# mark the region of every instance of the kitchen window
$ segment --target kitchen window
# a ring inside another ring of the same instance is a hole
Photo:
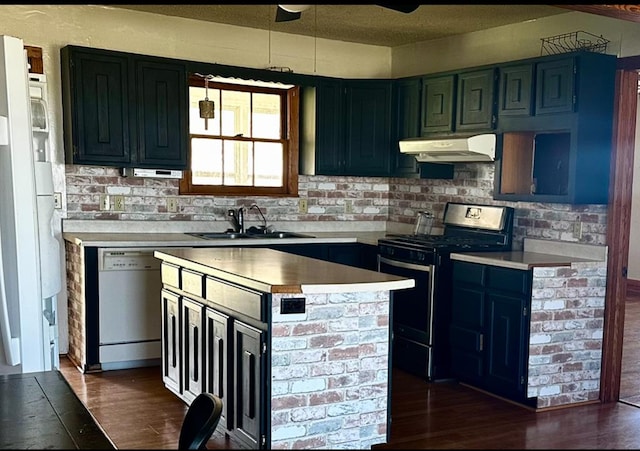
[[[231,79],[214,78],[208,82],[208,88],[205,92],[205,80],[200,76],[192,75],[189,80],[189,166],[180,182],[180,194],[296,196],[298,187],[298,160],[299,88],[295,86]],[[214,119],[200,118],[199,102],[206,97],[214,103]]]

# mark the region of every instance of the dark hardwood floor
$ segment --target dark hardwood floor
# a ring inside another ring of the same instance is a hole
[[[428,383],[405,372],[393,370],[391,441],[385,445],[378,445],[374,449],[640,449],[640,408],[622,403],[592,404],[537,413],[533,411],[452,382]],[[66,359],[62,359],[60,371],[118,449],[175,449],[182,420],[187,406],[163,386],[159,367],[112,371],[83,375]],[[211,449],[241,449],[239,445],[217,433],[206,446]]]
[[[625,304],[625,314],[622,365],[619,400],[640,407],[640,296],[628,298]]]

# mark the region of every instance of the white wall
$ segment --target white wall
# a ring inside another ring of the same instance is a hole
[[[606,53],[620,57],[640,55],[640,23],[615,19],[581,12],[569,12],[559,15],[457,36],[451,38],[429,41],[392,48],[392,77],[394,78],[440,72],[541,56],[542,43],[540,39],[576,31],[584,31],[609,40]]]

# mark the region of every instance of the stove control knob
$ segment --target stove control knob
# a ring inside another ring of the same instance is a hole
[[[424,253],[423,252],[419,252],[417,258],[418,256],[418,261],[424,261],[426,257]]]

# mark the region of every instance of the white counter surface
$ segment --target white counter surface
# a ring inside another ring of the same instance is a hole
[[[271,244],[292,244],[329,243],[353,243],[358,242],[367,244],[376,245],[378,239],[384,237],[385,232],[301,232],[307,235],[313,236],[313,238],[261,238],[219,239],[209,240],[182,233],[171,233],[89,232],[63,232],[64,240],[83,246],[98,247],[190,247],[233,246],[231,247]]]
[[[394,290],[415,287],[415,280],[402,277],[318,260],[264,248],[199,248],[197,249],[167,249],[154,251],[154,256],[169,263],[263,292],[303,294],[318,293],[340,293]]]
[[[450,259],[510,268],[527,270],[536,267],[549,267],[570,266],[575,263],[592,262],[598,262],[606,260],[607,246],[590,245],[581,243],[562,242],[529,238],[525,238],[523,251],[489,252],[474,252],[452,253]]]

